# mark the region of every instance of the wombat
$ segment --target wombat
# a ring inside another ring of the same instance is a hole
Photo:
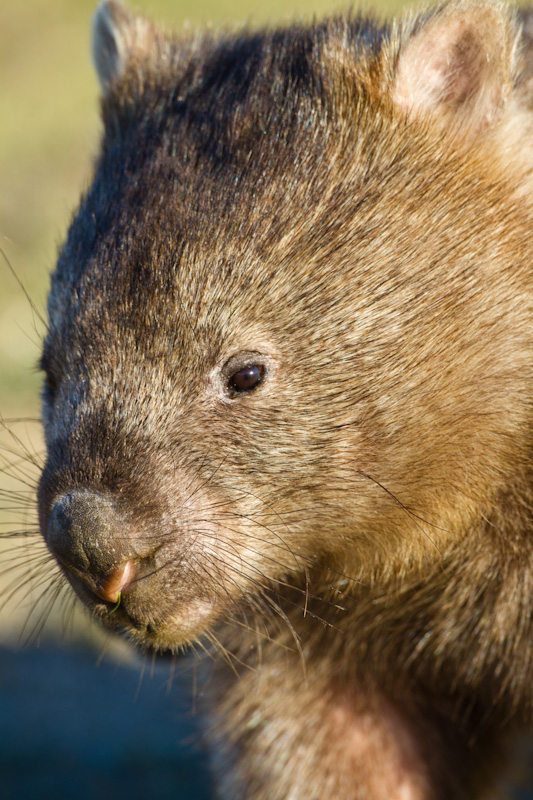
[[[41,532],[77,594],[99,620],[155,653],[202,649],[219,662],[207,679],[212,711],[216,792],[232,800],[453,800],[495,797],[507,740],[533,721],[533,237],[530,37],[514,13],[494,2],[451,2],[390,24],[351,14],[269,31],[172,37],[109,0],[96,11],[93,39],[95,61],[102,89],[103,137],[92,183],[75,214],[51,282],[48,331],[43,350],[43,417],[48,457],[38,491]]]

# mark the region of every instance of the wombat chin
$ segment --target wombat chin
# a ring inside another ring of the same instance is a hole
[[[155,618],[153,622],[138,621],[126,612],[125,616],[117,618],[117,628],[133,642],[144,650],[161,655],[177,652],[196,641],[217,622],[220,612],[218,608],[202,600],[194,600],[187,606],[179,609],[174,616],[161,620]],[[94,611],[96,617],[109,624],[109,612],[107,608],[101,611],[96,607]]]
[[[99,619],[149,649],[172,652],[197,641],[224,654],[211,682],[224,764],[218,776],[221,797],[260,800],[400,800],[486,799],[496,780],[506,737],[532,721],[533,470],[532,75],[530,17],[486,1],[446,3],[390,24],[351,14],[270,31],[172,37],[114,2],[101,3],[95,15],[92,50],[102,90],[103,136],[92,182],[72,222],[51,282],[48,331],[43,348],[43,415],[48,459],[38,488],[42,536],[80,597]]]

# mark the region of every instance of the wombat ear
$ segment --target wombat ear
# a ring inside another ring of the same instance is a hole
[[[393,89],[393,100],[396,106],[410,114],[439,116],[445,124],[455,124],[463,134],[477,133],[495,123],[499,117],[513,83],[517,32],[511,16],[502,6],[487,2],[470,3],[461,2],[444,6],[426,17],[419,28],[414,31],[400,50]]]
[[[114,81],[121,77],[132,60],[138,58],[146,57],[151,49],[154,36],[154,31],[151,23],[144,19],[133,15],[123,6],[113,0],[104,0],[98,6],[93,19],[93,30],[92,43],[93,59],[102,88],[105,93]]]

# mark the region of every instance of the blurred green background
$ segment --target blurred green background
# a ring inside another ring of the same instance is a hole
[[[49,275],[81,190],[88,184],[99,138],[98,89],[90,58],[90,25],[95,2],[87,0],[0,0],[0,246],[4,254],[0,256],[0,413],[5,423],[0,435],[0,533],[35,529],[34,490],[42,449],[38,419],[38,397],[41,379],[36,369],[45,305]],[[130,798],[205,798],[206,787],[197,777],[206,773],[190,745],[195,732],[176,678],[172,680],[173,706],[168,706],[167,673],[144,679],[142,662],[131,668],[132,659],[125,645],[109,644],[70,603],[56,603],[42,636],[39,597],[49,581],[46,568],[32,589],[25,581],[39,547],[19,537],[14,540],[0,536],[0,591],[9,602],[0,601],[0,797],[4,800],[82,798],[104,800],[124,793]],[[138,0],[132,7],[171,28],[241,24],[262,25],[321,14],[344,7],[325,0],[272,0],[268,3],[251,0]],[[386,13],[398,10],[401,2],[383,0],[366,6]],[[112,651],[112,660],[95,670],[96,659],[105,647]],[[14,646],[29,641],[42,647],[13,652]]]

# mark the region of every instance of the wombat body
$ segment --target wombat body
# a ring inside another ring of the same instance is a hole
[[[108,1],[95,17],[94,52],[103,91],[104,134],[94,179],[75,216],[52,281],[42,365],[46,373],[43,412],[48,458],[38,491],[42,533],[76,591],[98,618],[153,651],[174,651],[197,641],[221,657],[209,683],[221,756],[215,784],[221,798],[265,800],[443,800],[494,796],[505,740],[532,720],[533,493],[532,488],[533,266],[529,40],[514,15],[493,3],[451,4],[388,28],[366,18],[346,17],[264,33],[174,39]]]

